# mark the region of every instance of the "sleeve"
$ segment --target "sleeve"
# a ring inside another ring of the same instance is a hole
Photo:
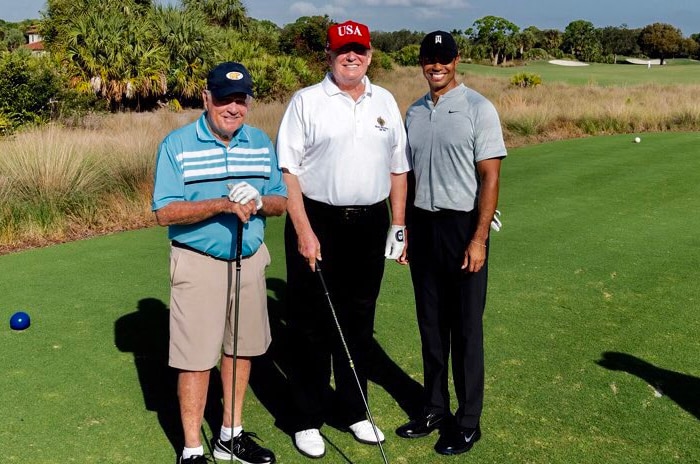
[[[265,187],[263,195],[275,195],[287,197],[287,190],[286,185],[283,180],[282,172],[279,163],[276,151],[271,141],[269,141],[270,165],[270,178]]]
[[[392,99],[392,118],[396,121],[394,129],[395,138],[391,157],[391,172],[394,174],[400,174],[411,170],[410,152],[408,147],[406,130],[401,113],[395,100]]]
[[[502,129],[499,116],[495,107],[490,101],[484,99],[479,107],[476,120],[475,131],[475,143],[474,147],[475,158],[475,162],[500,157],[505,157],[507,153],[503,137]]]
[[[299,175],[301,163],[303,158],[305,142],[305,131],[303,119],[303,101],[299,94],[295,94],[292,98],[281,121],[278,132],[276,144],[279,167],[289,170],[289,172],[295,175]]]
[[[167,137],[159,146],[156,164],[152,205],[152,211],[155,211],[174,201],[184,200],[184,184],[182,168],[177,161],[177,157],[174,153],[174,148]]]

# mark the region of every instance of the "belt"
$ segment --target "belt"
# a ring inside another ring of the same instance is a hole
[[[340,206],[332,205],[314,200],[304,196],[303,198],[305,206],[308,210],[315,211],[325,215],[335,217],[345,221],[350,221],[366,217],[379,211],[386,208],[386,202],[382,201],[371,205],[356,205]]]
[[[236,258],[228,259],[214,256],[210,254],[197,249],[190,246],[182,243],[172,239],[171,244],[173,247],[182,249],[196,253],[216,260],[228,262],[234,262]],[[243,256],[242,259],[248,259],[251,255],[247,256]]]

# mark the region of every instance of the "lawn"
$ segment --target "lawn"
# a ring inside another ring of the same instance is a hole
[[[528,62],[526,66],[504,67],[498,67],[470,64],[459,64],[459,71],[467,74],[488,75],[510,77],[521,72],[538,74],[542,77],[543,83],[562,82],[574,85],[581,85],[592,84],[606,86],[626,86],[646,84],[661,84],[668,85],[697,84],[700,73],[700,62],[687,60],[667,60],[667,64],[663,66],[654,66],[650,69],[642,65],[634,65],[625,63],[623,58],[619,64],[608,64],[592,63],[588,66],[582,67],[570,67],[551,64],[546,61],[536,61]]]
[[[407,442],[392,434],[404,421],[423,376],[408,269],[388,262],[379,305],[376,330],[378,367],[369,395],[374,418],[387,435],[385,449],[390,463],[478,462],[483,463],[683,463],[700,461],[700,340],[699,302],[700,222],[700,133],[642,135],[642,144],[633,144],[630,136],[597,137],[513,149],[503,165],[500,206],[504,228],[492,238],[489,298],[485,317],[487,370],[483,438],[466,457],[447,459],[432,452],[435,436]],[[151,228],[0,256],[0,316],[6,321],[0,330],[1,367],[0,443],[5,463],[174,463],[178,433],[172,373],[163,366],[167,348],[168,246],[164,228]],[[274,259],[267,276],[275,341],[270,355],[256,364],[245,415],[245,427],[259,434],[283,464],[305,462],[277,422],[284,407],[285,380],[275,365],[285,366],[284,301],[285,281],[281,218],[269,222],[267,241]],[[322,431],[328,441],[326,463],[361,463],[382,462],[377,448],[356,443],[348,434],[326,425]],[[24,332],[11,332],[8,322],[12,312],[25,309],[32,317],[32,326]],[[212,400],[204,435],[219,426],[219,404]]]

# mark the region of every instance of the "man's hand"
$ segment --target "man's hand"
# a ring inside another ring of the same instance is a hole
[[[227,186],[229,190],[229,200],[236,203],[245,204],[254,199],[257,211],[262,208],[263,204],[261,196],[257,189],[256,189],[245,181],[235,184],[228,184]]]
[[[497,232],[502,228],[502,223],[500,219],[501,214],[499,210],[495,210],[495,212],[493,218],[491,222],[491,229]]]
[[[402,254],[405,244],[405,226],[401,225],[392,225],[388,233],[386,241],[385,254],[385,259],[398,259]]]

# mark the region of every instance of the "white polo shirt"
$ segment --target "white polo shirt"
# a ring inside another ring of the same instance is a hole
[[[355,102],[347,93],[340,90],[328,74],[321,83],[300,90],[294,94],[286,110],[278,132],[276,145],[280,167],[297,176],[303,194],[311,199],[336,206],[375,204],[386,199],[390,191],[390,173],[403,173],[410,170],[410,161],[407,153],[405,129],[400,111],[394,98],[386,89],[371,84],[368,78],[364,77],[365,91]]]

